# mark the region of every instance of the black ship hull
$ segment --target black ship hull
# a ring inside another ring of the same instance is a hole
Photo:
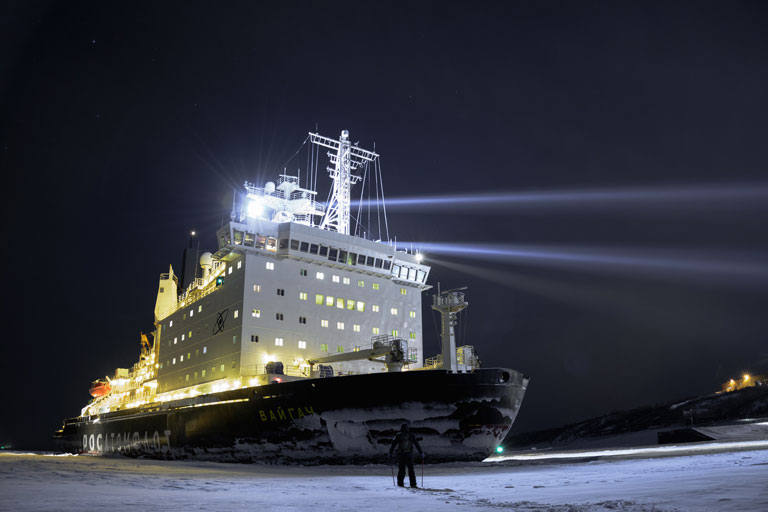
[[[469,373],[450,373],[439,370],[357,375],[276,383],[200,396],[146,407],[66,420],[62,429],[55,436],[61,450],[78,453],[141,455],[162,458],[188,458],[231,461],[293,461],[307,463],[357,462],[381,461],[387,454],[391,440],[404,422],[409,423],[431,462],[484,459],[499,445],[508,432],[519,410],[529,379],[517,371],[505,369],[479,369]]]

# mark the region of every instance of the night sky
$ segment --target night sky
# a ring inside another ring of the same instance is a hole
[[[158,274],[179,266],[189,230],[199,230],[205,248],[215,248],[214,231],[230,213],[233,186],[273,179],[311,130],[336,138],[343,128],[363,147],[380,152],[386,197],[500,193],[647,190],[643,200],[542,201],[520,206],[483,200],[461,207],[391,208],[390,234],[408,242],[546,248],[548,254],[610,254],[637,263],[497,256],[482,258],[426,250],[433,285],[469,286],[467,322],[462,341],[475,345],[485,366],[511,366],[532,378],[513,433],[554,426],[617,410],[717,391],[721,382],[746,372],[768,372],[768,93],[768,6],[763,2],[305,2],[19,2],[0,6],[0,168],[3,172],[4,268],[10,279],[5,285],[0,441],[21,448],[47,448],[52,432],[87,403],[89,382],[137,361],[140,332],[151,331]],[[683,190],[706,187],[706,199],[655,197],[655,190]],[[425,306],[424,333],[427,354],[439,352],[436,329]],[[330,182],[321,174],[320,196],[325,197]],[[718,195],[732,187],[751,192]],[[714,265],[686,269],[702,260]]]

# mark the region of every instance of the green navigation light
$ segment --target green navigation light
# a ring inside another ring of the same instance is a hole
[[[223,285],[224,281],[224,277],[221,276],[216,278],[216,286],[220,286]]]
[[[505,449],[501,446],[497,446],[495,451],[498,453],[502,453],[504,450]]]

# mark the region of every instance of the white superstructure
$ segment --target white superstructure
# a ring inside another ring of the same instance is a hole
[[[357,178],[350,173],[365,161],[374,161],[379,155],[351,145],[345,130],[338,141],[310,133],[311,142],[336,151],[329,153],[333,183],[328,209],[315,200],[316,191],[299,186],[299,178],[283,173],[277,183],[267,182],[263,188],[246,182],[243,198],[237,202],[230,221],[217,232],[219,249],[214,255],[204,254],[204,274],[185,290],[174,308],[169,308],[163,293],[158,322],[157,394],[171,393],[192,387],[206,393],[206,384],[224,381],[242,384],[259,381],[259,377],[271,374],[270,363],[282,363],[286,378],[310,376],[310,360],[371,348],[373,339],[401,338],[407,345],[406,369],[423,366],[421,292],[429,288],[426,282],[430,270],[417,255],[396,249],[394,243],[368,240],[350,235],[350,188]],[[364,359],[333,363],[334,375],[384,371],[383,363]]]

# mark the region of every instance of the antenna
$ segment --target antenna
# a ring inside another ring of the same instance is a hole
[[[353,175],[352,172],[367,162],[375,162],[378,158],[378,154],[358,147],[350,143],[348,130],[342,130],[341,135],[338,141],[320,135],[316,133],[308,133],[312,143],[336,151],[334,152],[329,151],[328,156],[333,167],[326,168],[333,180],[333,185],[330,199],[326,213],[320,226],[320,229],[333,230],[346,235],[350,234],[350,221],[351,187],[362,178],[357,175]]]

